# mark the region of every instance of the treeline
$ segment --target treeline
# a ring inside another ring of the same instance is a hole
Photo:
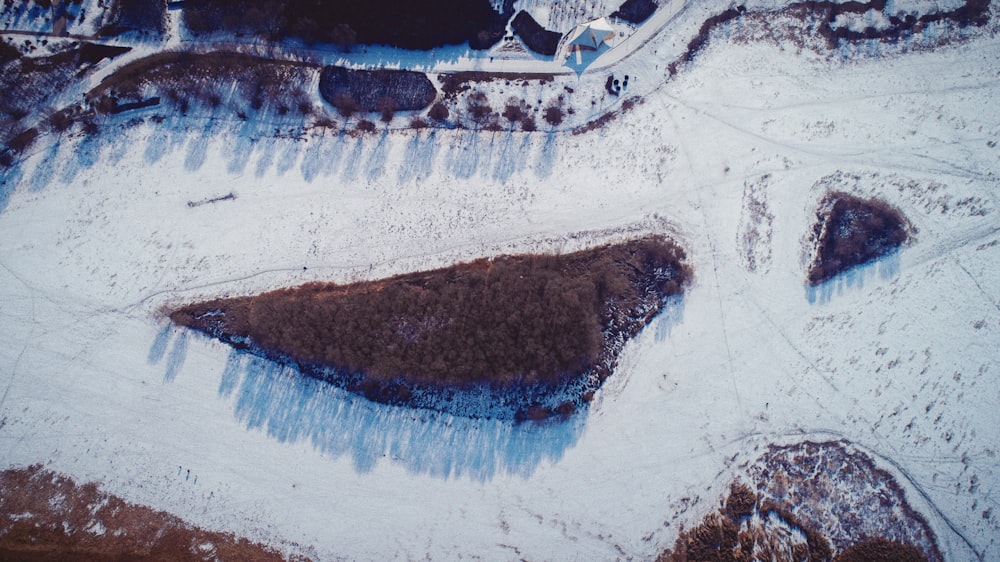
[[[187,0],[183,7],[183,23],[194,34],[223,32],[260,37],[269,40],[299,39],[307,43],[321,42],[339,44],[346,48],[355,43],[389,45],[402,48],[426,50],[439,46],[469,42],[472,47],[482,49],[494,45],[503,35],[507,21],[514,12],[506,5],[503,13],[495,12],[489,0],[426,0],[418,2],[400,2],[393,0],[371,0],[364,2],[349,0]]]
[[[908,223],[902,213],[885,202],[874,199],[864,199],[844,193],[836,192],[827,195],[821,203],[811,237],[816,248],[813,260],[808,271],[809,284],[817,285],[851,268],[874,260],[896,251],[908,238]]]
[[[637,333],[661,308],[666,297],[680,293],[690,274],[681,249],[662,238],[652,237],[560,256],[548,255],[503,256],[432,271],[346,286],[318,283],[246,297],[208,301],[181,308],[170,316],[173,321],[270,357],[312,367],[321,366],[355,376],[365,381],[439,388],[484,385],[501,388],[535,385],[559,385],[574,377],[591,376],[599,383],[611,373],[620,344]]]

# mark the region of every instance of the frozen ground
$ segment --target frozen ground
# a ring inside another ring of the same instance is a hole
[[[651,54],[677,40],[653,41],[621,64],[641,80],[645,101],[606,128],[586,134],[432,131],[241,142],[237,126],[191,122],[136,125],[100,139],[44,144],[10,176],[0,220],[0,458],[4,467],[41,462],[80,481],[95,480],[126,500],[169,511],[205,528],[233,531],[320,559],[649,559],[712,508],[730,482],[769,445],[812,438],[849,440],[896,476],[914,507],[928,518],[947,560],[990,560],[1000,556],[998,511],[1000,232],[997,217],[1000,122],[1000,47],[995,34],[989,33],[931,51],[847,60],[768,44],[716,41],[676,79],[663,82],[664,60]],[[312,385],[209,340],[165,326],[162,307],[220,295],[248,294],[315,279],[350,282],[508,252],[569,250],[649,231],[670,233],[687,249],[697,278],[685,297],[628,346],[590,411],[563,425],[513,426],[379,406]],[[816,205],[829,188],[882,197],[902,210],[918,230],[915,242],[898,254],[811,291],[804,286],[806,241]],[[583,75],[581,87],[600,88],[604,81]],[[232,192],[236,198],[189,207]],[[697,29],[696,19],[674,24]]]

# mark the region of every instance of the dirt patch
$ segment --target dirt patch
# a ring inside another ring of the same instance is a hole
[[[841,192],[835,192],[827,195],[821,203],[811,237],[815,250],[814,256],[807,275],[809,284],[816,285],[828,280],[849,269],[875,260],[896,251],[908,240],[910,227],[902,213],[887,203],[876,199],[864,199]]]
[[[459,390],[503,394],[518,418],[543,418],[574,411],[612,373],[620,348],[660,311],[667,297],[680,294],[690,276],[682,249],[661,238],[647,238],[561,256],[545,255],[500,256],[437,270],[345,286],[318,283],[247,297],[214,300],[183,307],[170,315],[174,322],[198,330],[240,348],[298,368],[302,372],[327,380],[378,402],[433,407],[436,398]],[[541,405],[540,396],[571,387],[568,404]]]
[[[169,561],[173,562],[214,560],[283,561],[284,557],[273,549],[227,533],[207,531],[193,526],[170,514],[126,502],[116,496],[100,491],[95,483],[78,485],[70,478],[37,465],[0,472],[0,559],[14,561]]]

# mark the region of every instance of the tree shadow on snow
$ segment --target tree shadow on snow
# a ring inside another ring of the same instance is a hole
[[[293,369],[253,355],[232,350],[220,381],[219,397],[234,398],[234,416],[249,429],[258,429],[283,443],[307,441],[318,450],[333,457],[350,456],[358,473],[369,472],[383,458],[402,464],[408,471],[446,479],[464,477],[482,482],[507,473],[528,478],[543,461],[556,462],[578,440],[587,419],[584,411],[562,422],[524,423],[486,419],[472,419],[431,411],[375,403],[313,378],[304,376]]]
[[[175,379],[184,363],[186,357],[188,341],[188,332],[177,328],[172,324],[167,324],[157,335],[149,351],[147,362],[151,366],[159,364],[166,356],[166,362],[163,383],[170,383]],[[169,347],[172,339],[173,346]]]
[[[399,168],[398,183],[406,183],[412,180],[420,181],[430,176],[438,150],[438,140],[436,130],[432,130],[424,137],[420,131],[416,131],[408,143],[405,152],[405,156]]]
[[[806,284],[805,295],[810,304],[824,304],[830,302],[834,297],[838,297],[850,291],[859,291],[864,289],[866,283],[878,280],[885,281],[898,277],[900,266],[900,252],[897,250],[881,258],[849,269],[824,282],[814,286]]]

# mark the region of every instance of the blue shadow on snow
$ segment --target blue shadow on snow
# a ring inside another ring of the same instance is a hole
[[[220,381],[219,394],[223,399],[235,397],[234,416],[249,429],[258,429],[282,443],[308,442],[318,450],[333,457],[350,456],[358,473],[369,472],[383,458],[402,464],[408,471],[446,479],[464,477],[483,482],[503,473],[529,477],[543,461],[556,462],[577,442],[585,425],[586,412],[579,412],[567,420],[537,423],[467,418],[429,410],[379,404],[302,374],[294,369],[248,353],[232,350]]]
[[[851,268],[816,286],[806,285],[805,290],[806,298],[810,304],[823,304],[831,301],[835,296],[839,297],[848,291],[862,290],[867,282],[878,279],[883,281],[892,279],[898,276],[900,267],[900,253],[898,249],[893,252],[875,260]]]

